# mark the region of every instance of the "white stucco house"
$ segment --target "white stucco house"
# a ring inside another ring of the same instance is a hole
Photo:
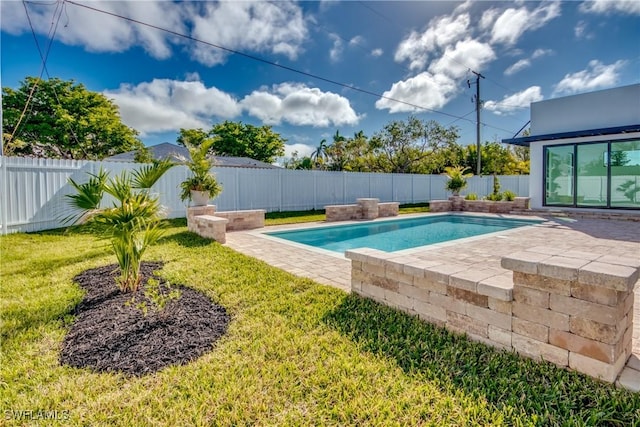
[[[506,139],[502,143],[529,146],[531,163],[530,184],[531,207],[535,209],[545,208],[631,210],[640,214],[640,83],[627,86],[542,101],[531,104],[531,135],[526,137]]]

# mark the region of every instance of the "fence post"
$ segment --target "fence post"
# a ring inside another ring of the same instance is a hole
[[[7,173],[7,158],[3,154],[0,158],[0,165],[2,177],[2,191],[1,220],[2,234],[4,235],[8,234],[7,216],[8,204],[8,197],[7,190],[8,192]]]
[[[315,171],[311,171],[313,178],[313,202],[314,210],[317,209],[317,172]]]
[[[278,174],[279,180],[279,189],[280,195],[279,200],[278,211],[282,213],[283,199],[284,195],[283,186],[283,173],[284,169],[280,169]]]
[[[234,168],[235,170],[235,174],[234,203],[234,210],[239,210],[238,206],[239,204],[239,196],[240,198],[239,189],[239,168]]]

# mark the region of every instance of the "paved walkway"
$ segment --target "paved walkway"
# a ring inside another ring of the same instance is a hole
[[[526,249],[546,248],[552,247],[559,255],[571,252],[592,252],[636,260],[640,267],[640,227],[637,222],[593,219],[547,218],[547,222],[539,226],[522,228],[435,245],[402,251],[415,257],[433,260],[444,260],[485,269],[490,268],[501,269],[500,260],[503,256]],[[242,253],[262,260],[288,272],[350,292],[351,262],[339,254],[283,241],[263,234],[266,231],[326,226],[324,222],[269,227],[260,230],[244,231],[227,233],[227,245]],[[640,286],[636,286],[634,314],[633,353],[620,380],[626,387],[640,391]]]

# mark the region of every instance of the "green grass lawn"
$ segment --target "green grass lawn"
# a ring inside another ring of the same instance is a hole
[[[0,397],[3,425],[38,425],[8,417],[12,410],[68,411],[70,425],[171,426],[251,425],[412,425],[460,426],[465,425],[607,425],[632,426],[640,420],[640,395],[597,382],[583,375],[497,351],[422,322],[403,313],[287,273],[188,232],[181,221],[171,221],[165,237],[149,251],[145,259],[165,261],[161,275],[173,282],[194,287],[226,307],[232,318],[228,333],[210,352],[194,362],[141,377],[99,373],[59,365],[60,344],[73,319],[69,313],[82,297],[82,291],[71,279],[83,270],[116,262],[108,241],[95,238],[83,228],[34,234],[17,234],[1,237],[1,335]],[[41,421],[39,425],[56,425],[50,421]]]

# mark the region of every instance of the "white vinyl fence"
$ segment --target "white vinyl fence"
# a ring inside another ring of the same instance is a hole
[[[355,203],[355,198],[374,197],[384,202],[419,203],[437,199],[445,199],[451,194],[445,191],[446,176],[437,175],[391,174],[242,168],[219,167],[212,170],[223,187],[222,193],[212,201],[220,211],[252,209],[264,209],[268,211],[284,211],[322,209],[325,205]],[[78,183],[86,182],[89,173],[96,173],[102,168],[114,175],[126,170],[136,169],[140,166],[134,163],[82,161],[7,157],[0,157],[1,196],[0,207],[2,233],[38,231],[66,226],[63,219],[73,213],[68,205],[65,195],[73,193],[73,189],[68,182],[69,177]],[[186,204],[180,200],[179,183],[189,175],[188,169],[182,165],[173,168],[158,181],[151,191],[159,194],[161,203],[166,207],[169,218],[186,217]],[[529,176],[500,176],[501,191],[510,190],[521,196],[527,196]],[[466,191],[483,196],[492,192],[492,177],[472,177]]]

